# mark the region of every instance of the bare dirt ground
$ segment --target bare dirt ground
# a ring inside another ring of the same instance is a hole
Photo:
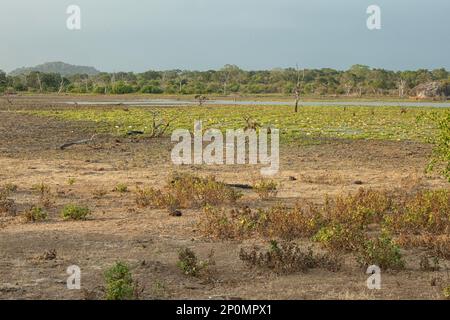
[[[433,279],[449,277],[446,271],[432,272],[420,272],[418,258],[420,250],[404,251],[407,266],[405,271],[382,273],[382,290],[372,291],[366,288],[367,276],[350,255],[341,271],[335,273],[322,270],[283,276],[249,270],[239,259],[239,249],[263,242],[257,239],[243,242],[214,242],[200,235],[197,229],[197,222],[202,210],[183,210],[183,217],[170,217],[166,211],[137,208],[133,192],[123,193],[113,192],[117,183],[126,183],[132,191],[135,185],[162,186],[172,170],[186,170],[203,175],[213,174],[226,183],[250,183],[259,176],[259,168],[249,166],[175,167],[169,161],[171,146],[169,139],[128,139],[102,135],[91,145],[78,145],[63,151],[56,148],[64,142],[89,137],[94,131],[94,125],[88,122],[66,122],[10,112],[5,107],[0,110],[0,183],[14,183],[19,187],[13,197],[20,213],[38,200],[32,186],[43,181],[52,188],[54,202],[47,222],[26,225],[17,218],[0,218],[0,299],[86,299],[88,291],[94,290],[103,284],[103,272],[118,260],[126,262],[132,267],[133,276],[145,287],[142,298],[193,299],[224,298],[267,299],[441,299],[441,291],[432,285]],[[306,200],[321,202],[324,196],[356,191],[361,187],[380,189],[399,187],[450,188],[441,178],[426,176],[423,172],[431,152],[431,146],[414,142],[329,140],[317,145],[283,148],[281,152],[281,172],[275,179],[282,184],[276,201],[261,203],[253,192],[247,190],[239,205],[268,206],[278,201],[289,203]],[[213,280],[184,276],[177,267],[178,250],[185,247],[193,249],[201,259],[206,257],[212,248],[215,253],[216,269]],[[60,210],[67,202],[88,205],[93,213],[89,220],[80,222],[66,222],[60,216]],[[81,266],[83,290],[67,290],[66,285],[66,268],[71,265]],[[51,260],[40,259],[47,250],[56,250],[56,258]],[[289,176],[297,177],[298,181],[290,181]],[[96,197],[100,190],[105,196]]]

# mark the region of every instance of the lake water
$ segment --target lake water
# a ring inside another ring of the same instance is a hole
[[[418,107],[450,108],[450,102],[424,102],[406,101],[407,102],[384,101],[308,101],[298,103],[301,106],[371,106],[375,107],[382,106]],[[141,106],[181,106],[198,105],[198,102],[190,100],[162,99],[144,99],[142,100],[127,100],[105,101],[66,101],[65,104],[92,105],[118,105]],[[284,101],[265,101],[243,100],[206,100],[203,105],[247,105],[251,106],[255,105],[272,106],[284,106],[289,105],[294,106],[294,102]]]

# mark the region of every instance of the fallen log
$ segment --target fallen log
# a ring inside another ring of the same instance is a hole
[[[69,142],[63,144],[58,148],[61,150],[63,150],[70,147],[74,145],[86,144],[93,141],[97,135],[98,134],[94,134],[90,139],[85,139],[77,141]]]

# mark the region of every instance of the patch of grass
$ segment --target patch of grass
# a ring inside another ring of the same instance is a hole
[[[432,171],[438,166],[443,168],[439,170],[445,178],[450,182],[450,113],[448,110],[447,113],[443,115],[439,113],[434,112],[430,114],[426,115],[422,115],[422,119],[426,117],[435,123],[438,129],[437,134],[431,137],[430,140],[434,145],[433,153],[432,158],[428,166],[427,171]]]
[[[261,252],[261,250],[255,247],[249,251],[241,249],[239,257],[248,267],[253,268],[266,269],[279,274],[290,274],[298,272],[306,272],[311,269],[318,268],[323,268],[335,272],[340,270],[341,266],[340,260],[335,256],[331,256],[328,254],[315,254],[311,248],[306,251],[302,250],[297,244],[290,242],[284,242],[280,244],[272,239],[269,250]]]
[[[72,204],[67,204],[63,209],[61,213],[62,216],[64,220],[86,220],[87,216],[90,215],[91,212],[89,208]]]
[[[188,129],[193,128],[193,119],[202,119],[205,129],[215,128],[220,130],[245,128],[247,124],[245,118],[250,118],[262,127],[276,127],[281,129],[280,136],[282,142],[301,143],[316,138],[328,138],[402,140],[410,140],[423,141],[428,137],[434,136],[438,130],[436,122],[425,116],[423,121],[417,121],[417,117],[424,113],[428,115],[434,112],[440,117],[446,115],[447,109],[436,110],[436,108],[416,107],[407,108],[408,113],[401,113],[402,107],[377,107],[374,115],[373,107],[361,106],[325,106],[321,107],[313,106],[302,106],[298,113],[294,114],[291,106],[280,106],[235,106],[231,108],[227,106],[198,106],[165,108],[129,107],[126,113],[120,108],[66,108],[58,110],[37,110],[21,111],[30,114],[73,121],[92,121],[98,124],[99,131],[121,135],[125,135],[130,129],[148,132],[148,128],[152,128],[152,113],[157,112],[164,118],[173,120],[168,128],[167,133],[179,128]]]
[[[116,262],[114,266],[113,266],[104,273],[105,287],[105,300],[133,300],[135,297],[135,290],[133,278],[128,265],[124,263],[120,262]]]
[[[278,192],[278,184],[274,181],[273,180],[261,179],[261,180],[257,182],[253,185],[253,189],[258,195],[262,200],[268,200],[276,197]]]
[[[76,183],[76,179],[74,178],[70,178],[67,180],[67,184],[70,186],[74,185]]]

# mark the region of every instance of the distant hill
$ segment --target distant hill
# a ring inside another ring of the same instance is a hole
[[[101,72],[93,67],[72,65],[62,62],[49,62],[33,67],[25,67],[16,69],[11,72],[10,75],[15,76],[23,74],[28,74],[33,71],[37,71],[45,73],[58,73],[64,76],[68,76],[76,74],[82,74],[95,75]]]

